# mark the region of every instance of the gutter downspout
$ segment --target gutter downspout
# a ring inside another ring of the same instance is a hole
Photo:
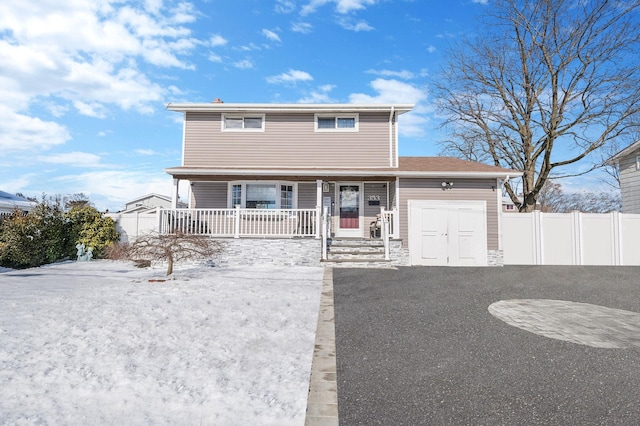
[[[397,166],[397,144],[396,147],[395,155],[394,156],[393,146],[393,120],[395,112],[395,107],[391,106],[390,114],[389,119],[389,149],[390,149],[389,153],[390,167],[394,167],[394,158],[395,156],[396,164]]]

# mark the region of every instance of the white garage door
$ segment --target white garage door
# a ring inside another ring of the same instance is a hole
[[[486,266],[487,262],[486,212],[486,201],[443,201],[409,200],[409,248],[412,265]]]

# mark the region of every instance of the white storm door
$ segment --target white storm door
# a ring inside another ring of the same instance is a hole
[[[337,183],[336,190],[337,209],[336,213],[337,217],[337,224],[335,234],[339,237],[362,237],[363,233],[362,228],[363,219],[361,214],[362,208],[362,195],[361,184],[357,183]]]
[[[409,247],[412,265],[446,265],[448,253],[448,211],[440,206],[426,206],[419,204],[417,205],[412,205],[410,209],[411,221],[410,230]]]

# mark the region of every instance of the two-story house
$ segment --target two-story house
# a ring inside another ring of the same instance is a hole
[[[184,113],[182,164],[165,170],[174,178],[174,208],[181,182],[189,184],[189,223],[196,231],[220,236],[289,237],[323,237],[320,216],[324,207],[328,214],[328,238],[368,239],[380,235],[375,222],[381,217],[388,223],[387,234],[401,246],[407,256],[404,264],[466,264],[483,265],[500,250],[500,214],[502,203],[502,182],[521,173],[493,166],[446,157],[401,157],[398,153],[398,117],[413,108],[408,104],[235,104],[213,103],[168,103],[167,110]]]
[[[618,167],[618,171],[621,194],[622,208],[622,213],[632,213],[636,214],[640,213],[640,141],[636,141],[610,158],[607,162]]]

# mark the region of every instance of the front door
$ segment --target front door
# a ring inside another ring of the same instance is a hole
[[[338,220],[335,234],[339,237],[362,237],[362,220],[361,213],[362,205],[361,193],[361,184],[355,183],[344,183],[336,185],[337,192],[336,197],[338,204],[337,208]]]

